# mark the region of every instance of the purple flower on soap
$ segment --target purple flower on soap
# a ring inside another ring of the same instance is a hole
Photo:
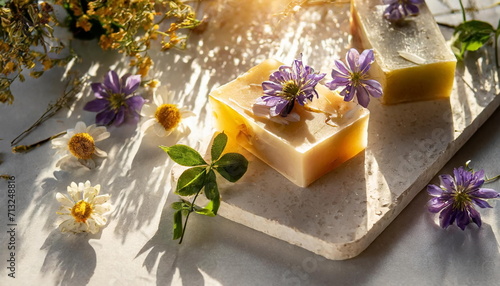
[[[482,188],[485,181],[484,176],[484,171],[482,170],[476,172],[459,167],[453,170],[454,177],[447,174],[439,176],[440,182],[440,186],[429,184],[426,191],[433,197],[427,204],[429,211],[433,213],[440,213],[440,226],[445,229],[456,221],[457,226],[463,230],[471,221],[480,227],[482,223],[480,214],[474,207],[475,204],[481,208],[491,208],[491,205],[484,199],[491,199],[500,197],[499,193],[492,189]]]
[[[98,112],[96,116],[96,123],[99,125],[108,125],[112,124],[119,126],[129,118],[132,122],[137,123],[139,119],[141,109],[145,102],[144,98],[139,95],[134,95],[134,93],[140,85],[141,79],[141,75],[124,75],[120,79],[115,71],[109,71],[102,83],[92,83],[91,87],[96,98],[85,105],[83,110],[94,112]]]
[[[392,22],[398,22],[404,20],[408,16],[413,16],[419,14],[419,9],[417,5],[421,4],[425,2],[425,0],[383,0],[384,4],[390,4],[385,10],[383,16],[388,20]]]
[[[314,96],[319,97],[315,88],[319,81],[323,79],[326,74],[322,73],[316,73],[312,67],[303,64],[302,59],[297,59],[293,61],[292,66],[280,66],[279,69],[271,74],[268,81],[264,81],[262,84],[263,91],[265,95],[257,99],[254,105],[254,110],[259,107],[267,108],[270,116],[273,117],[277,116],[286,117],[291,113],[296,102],[303,106],[309,101],[313,100]],[[293,114],[293,121],[298,121],[298,114]]]
[[[361,54],[355,49],[350,49],[346,55],[346,61],[347,65],[340,61],[335,59],[335,66],[332,70],[332,78],[334,79],[325,85],[332,90],[343,87],[340,93],[344,98],[344,101],[351,101],[355,96],[359,104],[366,108],[370,101],[370,96],[375,97],[380,97],[383,93],[381,85],[378,81],[372,79],[368,79],[368,72],[374,60],[374,54],[372,49],[364,50]]]

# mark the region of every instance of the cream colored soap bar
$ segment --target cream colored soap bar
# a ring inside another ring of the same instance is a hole
[[[376,60],[370,71],[373,77],[381,82],[384,92],[382,99],[383,104],[395,104],[405,102],[436,99],[449,97],[453,86],[456,63],[456,59],[446,42],[426,4],[419,5],[420,12],[418,16],[408,17],[403,25],[395,25],[385,19],[383,13],[387,5],[383,5],[382,0],[352,0],[351,5],[352,14],[351,23],[355,39],[359,41],[363,49],[373,48]]]
[[[239,144],[283,175],[298,186],[305,187],[317,179],[365,149],[367,142],[367,131],[369,111],[352,102],[344,102],[342,97],[319,84],[315,87],[319,94],[319,99],[315,99],[308,107],[317,111],[308,111],[297,104],[293,110],[300,115],[301,121],[284,125],[256,116],[252,113],[252,107],[257,98],[263,95],[261,83],[269,79],[269,75],[284,64],[275,60],[266,60],[231,82],[211,92],[210,99],[217,128],[236,140]]]

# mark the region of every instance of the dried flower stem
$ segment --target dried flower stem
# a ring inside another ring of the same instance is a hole
[[[489,178],[486,176],[485,175],[485,179],[484,183],[489,183],[497,180],[500,179],[500,174],[498,175],[497,175],[493,177]],[[474,169],[470,167],[470,164],[471,160],[468,160],[465,164],[465,168],[469,171],[474,171]]]
[[[53,139],[57,138],[66,134],[68,132],[64,131],[62,132],[57,134],[49,137],[49,138],[44,139],[33,144],[27,145],[19,145],[12,148],[12,152],[15,153],[25,153],[30,151],[40,146],[45,143],[50,141]]]
[[[37,127],[54,115],[64,106],[68,106],[74,99],[77,93],[79,93],[82,89],[85,79],[79,79],[76,75],[67,81],[65,87],[63,95],[57,99],[57,101],[53,104],[49,104],[47,109],[38,120],[34,123],[27,129],[11,141],[11,146],[16,145]]]

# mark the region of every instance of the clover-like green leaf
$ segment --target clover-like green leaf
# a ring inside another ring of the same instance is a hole
[[[200,154],[197,151],[190,147],[185,145],[178,144],[169,147],[165,146],[158,146],[168,154],[173,161],[181,165],[186,166],[194,166],[207,165],[207,164]]]
[[[460,46],[462,53],[466,51],[474,51],[480,48],[489,41],[494,34],[495,34],[495,30],[492,25],[486,22],[474,20],[470,20],[472,21],[467,21],[459,25],[455,30],[454,34],[457,35],[456,40]],[[454,44],[457,45],[457,43]]]
[[[215,170],[222,176],[231,182],[235,182],[239,180],[243,176],[247,170],[248,166],[248,161],[243,155],[236,153],[225,153],[214,165]]]
[[[178,180],[176,190],[176,194],[183,196],[189,196],[194,195],[200,191],[203,187],[205,183],[206,171],[206,167],[195,167],[188,169],[182,173]]]
[[[204,191],[207,198],[207,199],[212,200],[219,197],[220,196],[217,185],[215,172],[212,170],[210,170],[207,175],[205,181],[205,187]]]
[[[182,237],[183,230],[182,221],[182,215],[181,210],[177,210],[174,214],[173,231],[173,238],[174,240],[178,239]]]
[[[214,138],[213,143],[211,149],[211,156],[212,162],[213,162],[219,159],[222,153],[226,146],[228,138],[226,134],[222,132],[223,133],[220,133]]]
[[[220,200],[218,196],[217,198],[211,201],[203,208],[196,208],[195,211],[196,213],[207,216],[213,217],[217,215],[217,212],[220,205]]]

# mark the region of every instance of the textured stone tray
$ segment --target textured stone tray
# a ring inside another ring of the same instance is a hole
[[[477,53],[469,53],[467,62],[458,64],[453,92],[450,99],[385,106],[374,100],[370,103],[370,116],[368,146],[365,152],[352,159],[306,188],[299,188],[275,171],[257,159],[246,153],[250,161],[248,173],[236,184],[221,184],[222,202],[219,213],[223,217],[311,251],[330,259],[345,259],[354,257],[364,250],[389,224],[487,119],[500,104],[498,78],[498,70],[494,64],[493,48],[489,47]],[[215,58],[218,66],[223,66],[219,61],[225,62],[225,74],[220,79],[220,84],[226,83],[266,58],[271,56],[288,63],[301,51],[307,63],[328,74],[335,58],[342,58],[349,45],[349,5],[326,5],[313,7],[283,21],[278,25],[266,24],[276,11],[277,7],[267,5],[268,1],[257,1],[259,5],[235,6],[228,19],[213,22],[225,25],[210,27],[204,35],[207,39],[212,34],[214,43],[228,43],[236,35],[247,35],[248,39],[235,49],[228,48],[232,56],[244,60],[246,54],[259,54],[261,59],[244,69],[239,69],[235,76],[228,78],[228,71],[233,61],[224,61],[223,54]],[[211,122],[211,111],[208,107],[205,122]],[[241,17],[249,17],[250,25],[242,24]],[[273,0],[272,5],[280,6]],[[211,80],[218,76],[213,74]]]
[[[403,104],[394,106],[385,106],[376,101],[372,101],[367,150],[305,188],[297,187],[277,172],[250,154],[244,153],[250,161],[248,173],[237,184],[221,184],[222,202],[219,213],[223,217],[311,251],[330,259],[339,260],[351,258],[362,252],[402,210],[488,118],[500,104],[499,90],[497,82],[498,71],[489,59],[493,59],[492,50],[486,50],[481,54],[472,54],[467,62],[458,66],[453,92],[450,99]],[[179,172],[174,171],[174,176],[178,176]]]

